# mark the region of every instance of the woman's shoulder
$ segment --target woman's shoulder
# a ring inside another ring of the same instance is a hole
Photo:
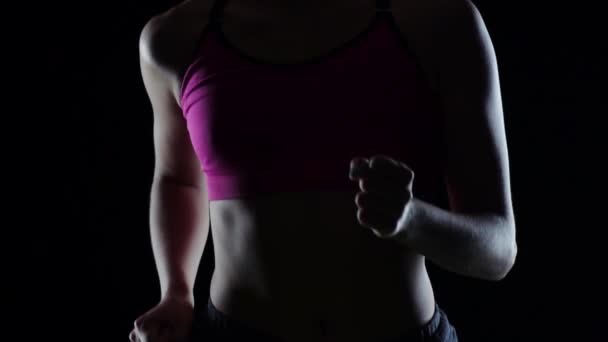
[[[487,44],[487,40],[483,41],[482,36],[486,35],[486,27],[477,6],[470,0],[400,0],[394,2],[393,11],[396,23],[408,39],[408,43],[419,56],[420,61],[424,63],[430,74],[435,74],[445,59],[449,59],[457,51],[463,54],[474,54],[483,48],[482,44]],[[436,84],[437,75],[433,75],[432,78]]]
[[[140,65],[146,70],[154,74],[171,89],[176,99],[179,99],[182,76],[190,63],[195,46],[202,31],[207,25],[210,8],[211,0],[189,0],[149,19],[140,32],[139,45]]]
[[[182,2],[182,3],[154,16],[147,21],[140,33],[139,42],[140,57],[147,62],[161,68],[171,71],[180,70],[183,64],[190,55],[199,35],[207,24],[208,15],[212,0],[191,0]]]
[[[418,30],[425,30],[424,35],[449,32],[467,26],[479,24],[480,14],[476,5],[470,0],[404,0],[394,2],[394,12],[399,20],[400,16],[404,24],[407,23],[413,27],[415,26]]]

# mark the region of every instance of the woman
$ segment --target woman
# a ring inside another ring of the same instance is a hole
[[[298,341],[457,341],[456,331],[435,300],[425,265],[426,257],[445,270],[480,279],[499,281],[511,270],[517,252],[506,143],[496,61],[490,39],[477,8],[468,0],[395,0],[391,2],[368,0],[300,1],[190,0],[149,21],[142,31],[140,45],[142,75],[154,112],[155,175],[151,195],[151,238],[161,285],[161,302],[136,320],[130,341],[229,340]],[[215,264],[205,318],[194,319],[194,280],[212,220]]]

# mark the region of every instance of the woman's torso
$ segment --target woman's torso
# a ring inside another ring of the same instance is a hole
[[[411,327],[422,325],[431,319],[434,309],[434,296],[422,256],[392,241],[381,240],[357,222],[354,197],[347,193],[319,193],[311,192],[274,195],[247,201],[237,200],[220,200],[210,202],[211,217],[216,266],[211,285],[211,300],[220,311],[292,341],[323,341],[322,323],[326,328],[327,339],[333,341],[370,341],[382,338],[398,336]]]
[[[354,193],[328,192],[309,192],[305,193],[282,193],[242,199],[214,200],[210,202],[211,225],[215,254],[215,269],[211,283],[211,300],[220,311],[253,327],[291,341],[366,341],[397,336],[429,321],[434,313],[434,296],[423,256],[390,240],[381,240],[357,222],[357,208],[354,202]],[[224,9],[222,28],[230,42],[249,55],[267,61],[296,62],[320,55],[344,43],[366,28],[375,14],[375,0],[338,1],[322,16],[301,12],[291,13],[287,10],[274,10],[276,14],[265,13],[264,4],[248,5],[239,0],[231,0]],[[192,28],[183,31],[192,46],[183,47],[184,56],[195,48],[201,30],[206,24],[212,0],[186,2],[174,11],[180,19],[180,26]],[[415,26],[403,6],[392,0],[391,12],[402,31],[421,36],[412,31]],[[175,67],[174,88],[179,99],[179,85],[188,61],[184,58],[184,64]],[[328,336],[322,337],[322,323],[326,326]]]

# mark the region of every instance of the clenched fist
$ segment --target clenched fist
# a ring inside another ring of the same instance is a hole
[[[168,296],[160,301],[156,306],[152,308],[135,320],[134,327],[129,336],[130,342],[179,342],[186,341],[191,331],[194,313],[194,305],[191,300],[177,296]]]
[[[375,235],[381,238],[390,238],[397,234],[399,229],[406,226],[401,220],[407,219],[413,196],[412,192],[414,173],[407,165],[384,155],[376,155],[368,159],[360,157],[351,159],[349,176],[351,180],[358,181],[360,190],[355,197],[355,202],[359,208],[357,215],[358,221],[365,227],[370,228]]]

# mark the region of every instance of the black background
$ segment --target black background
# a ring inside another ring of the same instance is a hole
[[[148,208],[153,168],[152,115],[138,68],[138,38],[144,24],[152,16],[176,5],[175,1],[122,1],[47,4],[33,34],[24,32],[21,42],[36,53],[26,55],[43,67],[46,92],[18,105],[31,105],[51,126],[41,128],[52,137],[37,144],[35,151],[50,150],[49,146],[59,143],[44,161],[36,159],[36,171],[43,171],[32,183],[50,187],[48,191],[39,191],[44,214],[27,214],[21,220],[42,219],[40,238],[32,239],[44,254],[32,260],[32,267],[16,267],[18,278],[32,276],[38,306],[19,311],[34,328],[42,314],[49,323],[43,334],[72,340],[126,341],[135,319],[159,300],[159,286],[149,239]],[[600,341],[604,318],[601,312],[606,297],[602,294],[600,261],[604,259],[599,233],[606,224],[595,217],[604,198],[590,195],[603,184],[593,172],[603,158],[589,149],[596,136],[586,129],[607,111],[603,108],[599,66],[605,55],[598,11],[585,3],[499,2],[476,0],[493,40],[499,66],[508,142],[513,199],[517,220],[519,253],[516,265],[504,281],[490,282],[457,276],[427,263],[438,301],[458,330],[461,341],[521,341],[563,339],[579,341]],[[205,304],[213,265],[213,246],[209,237],[197,279],[195,294],[199,304]],[[27,94],[35,94],[37,88],[29,86]],[[32,327],[24,333],[36,333]]]

